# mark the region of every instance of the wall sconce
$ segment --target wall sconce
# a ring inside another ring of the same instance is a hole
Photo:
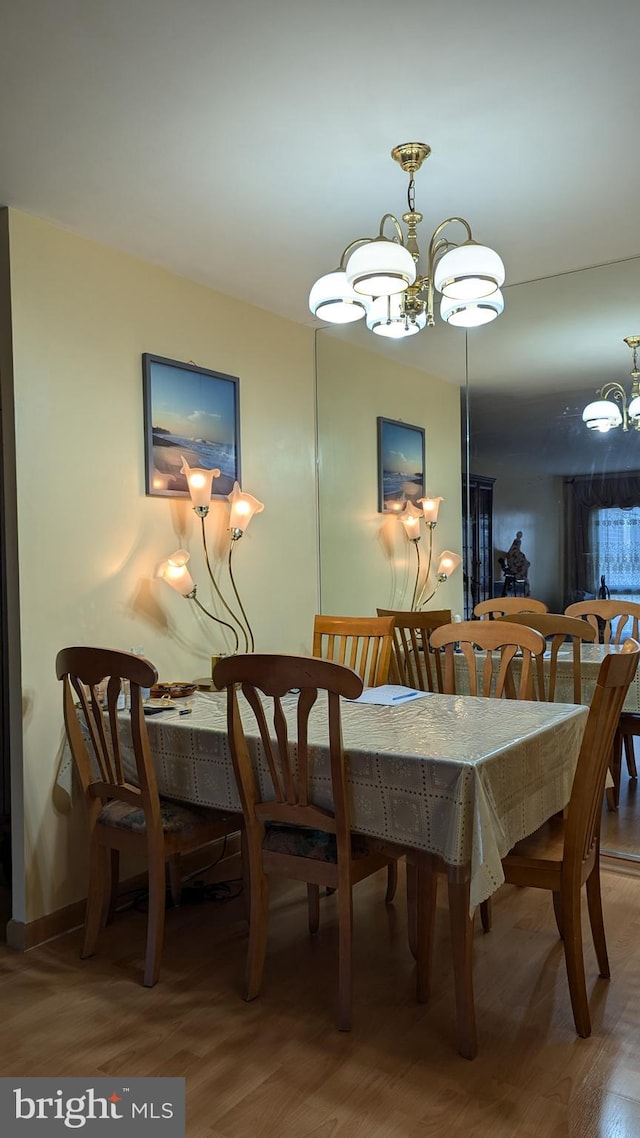
[[[194,511],[200,519],[204,559],[208,574],[219,604],[230,620],[226,620],[207,609],[197,597],[197,588],[187,567],[190,555],[186,550],[178,550],[159,566],[156,574],[182,595],[195,603],[209,618],[229,631],[233,642],[233,653],[239,650],[239,633],[243,636],[245,652],[256,650],[253,632],[239,594],[233,573],[232,559],[235,545],[245,532],[254,514],[263,511],[264,505],[251,495],[243,492],[236,480],[232,491],[227,497],[231,504],[228,529],[230,534],[227,568],[236,603],[237,610],[228,602],[214,574],[207,546],[205,520],[209,512],[213,479],[220,476],[220,469],[191,468],[183,456],[181,471],[186,477]]]
[[[433,531],[437,523],[440,505],[444,499],[439,496],[427,496],[419,500],[422,510],[418,510],[412,502],[408,502],[399,517],[409,540],[413,542],[416,552],[417,561],[415,582],[411,602],[411,611],[419,610],[434,596],[437,589],[460,564],[462,559],[459,555],[445,550],[441,555],[436,576],[437,582],[436,587],[428,597],[424,595],[430,575],[433,549]],[[423,518],[429,530],[429,547],[427,564],[420,589],[421,561],[419,543],[421,538],[420,524]]]

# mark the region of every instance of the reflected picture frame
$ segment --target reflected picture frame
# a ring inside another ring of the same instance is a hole
[[[378,513],[398,513],[409,500],[416,506],[419,499],[425,497],[425,429],[419,426],[378,416],[377,422],[378,456]]]
[[[183,457],[191,467],[220,470],[220,477],[213,479],[212,498],[224,497],[231,492],[235,481],[241,482],[240,461],[239,379],[235,376],[145,352],[142,357],[145,454],[145,491],[147,496],[176,497],[190,497],[185,475],[181,471]]]

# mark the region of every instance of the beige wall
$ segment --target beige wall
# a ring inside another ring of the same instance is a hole
[[[236,577],[254,627],[257,647],[308,652],[313,615],[317,608],[313,331],[252,308],[144,263],[76,237],[43,222],[11,211],[10,219],[22,642],[26,894],[23,914],[17,895],[15,918],[31,920],[82,896],[86,867],[75,855],[83,819],[58,812],[52,800],[61,730],[61,691],[53,673],[56,651],[65,644],[106,644],[125,649],[141,645],[164,679],[186,679],[208,672],[215,627],[153,574],[156,563],[179,545],[189,548],[205,600],[207,596],[199,543],[199,525],[188,501],[145,497],[141,357],[144,350],[239,376],[243,485],[266,503],[234,554]],[[295,538],[289,523],[297,518]]]
[[[317,336],[318,413],[322,610],[328,614],[365,615],[375,613],[376,607],[410,608],[416,570],[415,546],[409,542],[396,516],[378,514],[377,437],[377,416],[400,420],[426,429],[426,491],[444,496],[433,538],[432,579],[439,554],[444,548],[461,553],[460,397],[458,388],[409,367],[405,367],[320,331]],[[462,613],[462,573],[458,570],[437,592],[427,608],[448,607],[455,613]],[[423,526],[420,546],[423,569],[428,556],[428,539]]]
[[[253,624],[257,648],[309,652],[313,615],[318,607],[318,572],[313,331],[16,212],[9,211],[13,321],[21,618],[24,769],[13,782],[17,799],[24,788],[24,841],[18,833],[13,918],[30,921],[83,897],[85,884],[84,818],[55,787],[62,738],[61,693],[53,672],[56,651],[66,643],[105,644],[126,649],[141,645],[164,679],[185,679],[206,673],[215,642],[214,626],[152,575],[157,562],[178,546],[189,548],[202,597],[207,600],[197,521],[188,501],[145,497],[141,357],[145,351],[239,376],[243,486],[266,504],[237,548],[234,561],[238,584]],[[357,354],[342,358],[332,399],[342,400],[322,447],[324,470],[330,452],[334,480],[360,508],[359,531],[345,546],[346,500],[336,530],[323,526],[327,595],[336,611],[371,611],[375,604],[398,603],[412,570],[405,541],[392,556],[381,538],[375,483],[375,419],[378,414],[427,425],[428,486],[447,497],[435,546],[460,549],[458,393],[415,373],[390,379],[389,365]],[[438,601],[461,611],[461,579],[453,579],[438,593]],[[355,578],[333,572],[345,558],[358,567]],[[367,462],[351,461],[356,430]]]

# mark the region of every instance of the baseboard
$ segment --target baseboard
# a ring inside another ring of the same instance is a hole
[[[83,899],[27,923],[10,918],[6,927],[6,942],[8,947],[17,951],[26,951],[83,926],[87,899]],[[206,873],[206,881],[212,883],[239,878],[242,874],[239,836],[227,837],[227,854]],[[183,856],[182,861],[184,876],[195,874],[209,864],[211,849],[208,857],[203,849]],[[119,896],[125,897],[144,887],[146,882],[146,874],[138,874],[119,883]]]

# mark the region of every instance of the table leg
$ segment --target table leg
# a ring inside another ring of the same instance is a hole
[[[473,919],[469,914],[470,898],[470,882],[468,873],[450,867],[447,874],[449,907],[456,1008],[458,1047],[460,1054],[467,1059],[473,1059],[477,1054],[477,1039],[473,987]]]

